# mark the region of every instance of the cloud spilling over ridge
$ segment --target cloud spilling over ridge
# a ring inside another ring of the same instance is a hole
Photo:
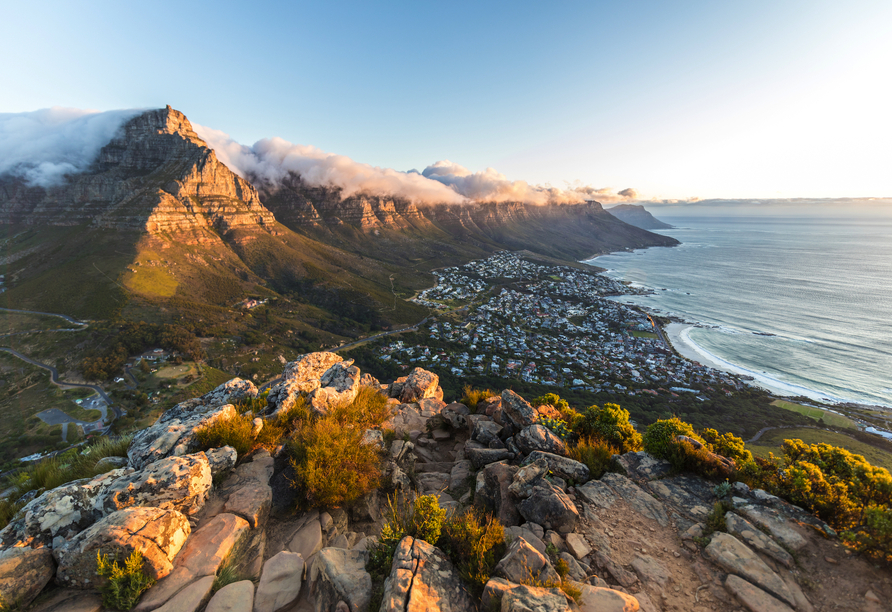
[[[335,186],[341,188],[343,198],[361,192],[386,195],[424,202],[465,203],[466,198],[442,183],[430,180],[417,173],[396,171],[357,162],[345,156],[328,153],[312,146],[293,144],[280,138],[262,139],[250,147],[240,144],[221,131],[193,124],[196,133],[212,147],[221,161],[238,174],[246,178],[258,178],[277,186],[291,172],[298,173],[306,183],[317,186]]]
[[[329,153],[312,146],[294,144],[280,138],[261,139],[250,147],[238,143],[224,132],[193,124],[196,133],[212,147],[221,161],[244,178],[259,178],[276,187],[291,172],[298,174],[310,185],[340,187],[343,197],[364,193],[404,198],[421,203],[452,203],[517,201],[536,204],[557,203],[577,203],[593,198],[604,203],[630,200],[637,196],[635,189],[626,189],[618,194],[608,189],[598,189],[580,184],[568,185],[567,189],[533,185],[523,181],[512,181],[492,168],[476,173],[447,160],[435,162],[420,173],[414,170],[404,172],[357,162],[345,156]]]
[[[0,175],[9,174],[23,178],[28,185],[48,187],[62,182],[66,174],[86,171],[96,158],[101,148],[110,141],[125,122],[142,111],[138,110],[120,110],[104,112],[58,107],[23,113],[0,113]]]

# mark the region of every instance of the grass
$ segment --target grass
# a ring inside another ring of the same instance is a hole
[[[657,335],[652,332],[640,331],[632,331],[632,336],[639,338],[657,339]]]
[[[77,326],[57,317],[12,312],[8,312],[0,310],[0,334],[6,334],[16,332],[39,330],[43,330],[76,328]]]
[[[135,293],[147,298],[168,298],[175,295],[179,284],[178,280],[164,269],[159,267],[142,267],[136,267],[136,272],[130,272],[125,275],[124,282],[125,286]]]
[[[185,364],[167,366],[160,369],[154,373],[155,377],[163,379],[178,379],[188,375],[197,375],[197,369],[193,363],[183,363]]]
[[[817,421],[822,418],[826,424],[831,427],[846,428],[854,429],[858,426],[850,419],[836,413],[811,406],[807,406],[778,399],[772,402],[772,405],[802,414]]]
[[[101,416],[101,412],[96,409],[87,409],[73,402],[71,403],[74,405],[61,408],[65,413],[77,420],[87,422],[92,422],[98,420]]]
[[[477,406],[479,402],[499,394],[489,389],[476,389],[466,384],[463,389],[463,395],[460,402],[468,407],[472,413],[476,413]]]
[[[60,455],[29,464],[23,469],[7,477],[1,485],[0,489],[14,488],[12,492],[7,498],[0,500],[0,530],[14,517],[22,505],[17,501],[25,494],[32,490],[45,489],[49,490],[78,479],[92,477],[110,470],[111,468],[97,468],[96,464],[103,458],[111,456],[125,457],[131,438],[126,436],[115,439],[104,437],[94,444],[83,449],[78,448],[72,449]]]
[[[877,448],[847,435],[830,431],[809,428],[774,429],[763,434],[755,444],[749,444],[745,445],[756,457],[766,458],[771,451],[776,455],[780,455],[782,442],[787,439],[799,439],[808,444],[814,444],[825,443],[844,448],[853,453],[861,455],[871,464],[892,470],[892,453]]]

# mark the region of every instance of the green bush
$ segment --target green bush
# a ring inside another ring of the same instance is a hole
[[[289,461],[295,475],[292,484],[303,496],[302,505],[309,507],[338,507],[351,503],[376,488],[380,479],[380,456],[376,446],[362,443],[363,429],[357,427],[347,428],[330,418],[323,418],[299,427],[295,432],[295,438],[288,443]]]
[[[687,441],[677,441],[669,445],[669,451],[665,457],[677,472],[693,472],[711,480],[729,478],[734,474],[729,465],[724,462],[721,457],[713,453],[704,445],[699,448]]]
[[[500,522],[490,514],[484,514],[473,507],[462,513],[450,515],[444,523],[439,546],[453,562],[464,582],[473,593],[480,595],[489,579],[495,566],[504,554],[505,548],[504,528]]]
[[[577,425],[576,430],[581,436],[592,437],[598,437],[617,449],[619,453],[633,452],[641,449],[642,438],[629,421],[629,412],[616,404],[608,403],[601,408],[595,405],[589,407],[583,413],[583,417]]]
[[[468,407],[471,413],[476,413],[479,402],[499,394],[489,389],[476,389],[466,384],[463,389],[463,395],[460,401],[463,404]]]
[[[103,603],[105,607],[120,610],[131,610],[137,603],[142,593],[154,584],[154,580],[145,574],[143,567],[143,559],[141,554],[138,550],[134,550],[121,567],[116,559],[109,561],[108,556],[97,551],[97,575],[106,579],[106,583],[101,587]]]
[[[219,418],[206,425],[195,430],[195,436],[199,449],[204,450],[226,446],[230,446],[236,450],[239,458],[247,454],[254,446],[253,423],[253,416],[243,416],[238,414],[229,419]]]
[[[539,423],[550,430],[556,435],[563,440],[566,440],[572,433],[564,420],[545,416],[540,418]]]
[[[706,428],[702,433],[702,437],[709,447],[716,453],[727,458],[732,459],[735,463],[740,464],[753,461],[753,457],[751,452],[746,450],[744,441],[740,438],[729,432],[720,435],[716,429]]]
[[[647,429],[643,437],[643,449],[655,457],[669,459],[672,451],[677,445],[675,438],[679,435],[684,435],[699,441],[704,442],[694,431],[691,425],[674,417],[670,419],[659,420],[651,424]]]
[[[531,402],[531,405],[535,407],[542,406],[550,406],[559,411],[563,411],[569,409],[569,405],[567,401],[560,398],[557,394],[549,393],[542,396],[534,398]]]
[[[611,471],[613,461],[612,456],[618,451],[608,443],[601,439],[597,438],[583,438],[578,441],[576,446],[569,448],[568,453],[569,457],[586,465],[589,469],[591,479],[600,479],[606,472]]]

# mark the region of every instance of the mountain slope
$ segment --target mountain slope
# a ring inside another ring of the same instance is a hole
[[[626,204],[622,204],[607,209],[607,212],[626,223],[645,230],[662,229],[670,229],[672,226],[657,219],[641,205]]]

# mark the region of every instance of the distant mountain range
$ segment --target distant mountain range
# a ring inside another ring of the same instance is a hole
[[[290,296],[314,308],[293,314],[311,328],[322,326],[327,316],[373,327],[417,321],[425,311],[401,299],[430,284],[430,269],[463,263],[501,249],[527,250],[562,259],[578,260],[614,250],[678,244],[674,239],[650,233],[608,214],[598,202],[539,206],[522,203],[501,203],[421,205],[377,194],[360,194],[342,198],[337,188],[310,187],[295,173],[275,188],[242,178],[221,163],[183,114],[169,107],[140,114],[128,121],[86,172],[68,175],[62,185],[47,187],[30,185],[18,176],[0,176],[0,221],[8,226],[5,240],[0,241],[0,272],[5,274],[4,306],[52,311],[93,319],[153,319],[161,310],[194,328],[196,334],[212,334],[231,317],[231,307],[247,296]]]
[[[671,229],[673,226],[657,219],[641,205],[627,204],[621,204],[607,209],[607,212],[619,219],[628,224],[645,230],[662,229]]]

